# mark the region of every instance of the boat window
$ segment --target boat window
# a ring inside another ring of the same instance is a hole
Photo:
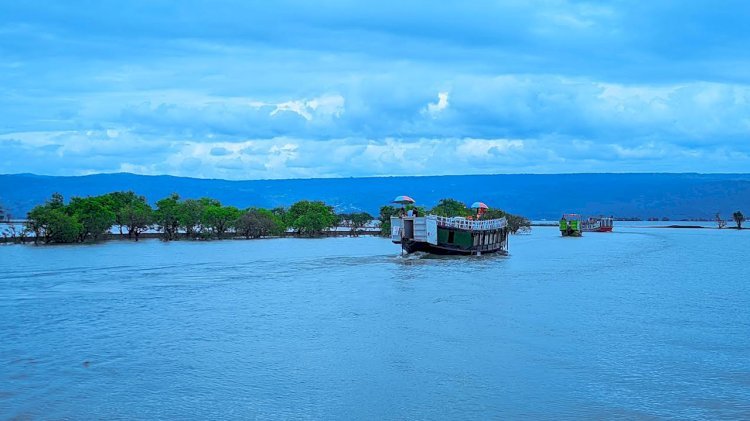
[[[448,236],[448,243],[454,243],[455,232],[453,231],[449,231]]]

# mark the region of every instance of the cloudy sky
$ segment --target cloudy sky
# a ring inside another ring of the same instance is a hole
[[[749,172],[750,163],[750,1],[732,1],[453,1],[204,1],[194,0],[66,1],[0,2],[0,172],[75,175],[105,172],[125,172],[234,179],[500,173],[637,172]]]

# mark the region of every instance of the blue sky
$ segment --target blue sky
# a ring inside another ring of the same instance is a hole
[[[746,1],[507,1],[443,2],[257,1],[133,1],[0,2],[0,173],[28,172],[57,175],[122,172],[236,179],[502,173],[635,172],[750,172],[750,4]]]

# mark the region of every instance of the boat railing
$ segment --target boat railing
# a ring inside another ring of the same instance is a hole
[[[438,227],[452,228],[475,231],[501,229],[507,227],[507,222],[506,218],[493,219],[489,220],[471,220],[459,217],[447,217],[431,215],[427,218],[436,217]]]

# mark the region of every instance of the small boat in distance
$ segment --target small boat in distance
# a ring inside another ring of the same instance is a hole
[[[613,229],[613,217],[589,217],[588,219],[582,222],[582,232],[611,232]]]
[[[480,255],[484,253],[496,253],[507,255],[508,245],[508,230],[506,218],[482,220],[474,220],[461,217],[446,217],[434,215],[418,216],[412,211],[396,216],[391,216],[391,239],[393,243],[400,244],[404,252],[409,253],[420,251],[434,254],[447,255]],[[478,215],[482,215],[487,208],[484,203],[480,203]]]
[[[559,227],[562,237],[582,237],[582,217],[578,214],[564,214],[559,222]]]

